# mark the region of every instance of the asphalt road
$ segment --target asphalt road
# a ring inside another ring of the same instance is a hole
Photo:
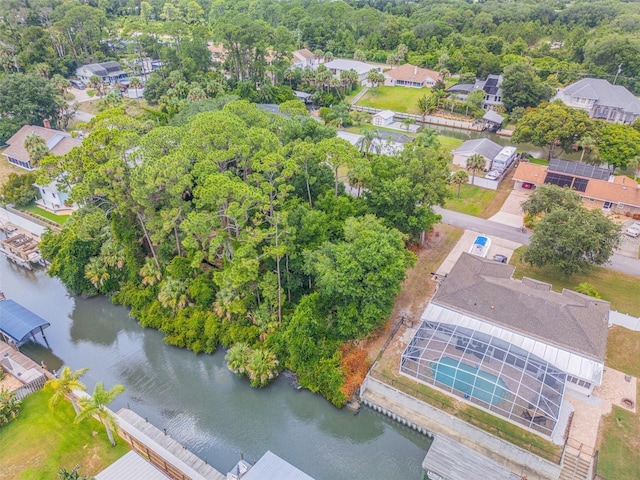
[[[531,235],[529,232],[523,233],[518,229],[502,224],[472,216],[437,207],[433,209],[442,216],[442,223],[502,238],[520,243],[525,245],[529,244]],[[640,277],[640,260],[635,260],[629,257],[623,256],[615,253],[605,267],[624,273]]]

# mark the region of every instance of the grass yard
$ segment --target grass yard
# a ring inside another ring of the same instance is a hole
[[[450,152],[456,149],[464,143],[464,141],[460,139],[439,135],[438,136],[438,140],[440,143],[442,148],[448,152]]]
[[[21,210],[28,212],[32,214],[37,217],[42,217],[55,223],[59,225],[63,225],[71,217],[68,215],[57,215],[38,207],[34,203],[26,207],[22,207]]]
[[[601,267],[595,267],[584,273],[574,275],[568,278],[557,270],[550,267],[542,268],[534,267],[522,261],[522,255],[526,247],[521,247],[515,251],[509,262],[517,267],[513,278],[521,278],[525,276],[553,284],[553,291],[560,292],[563,288],[574,289],[579,283],[586,282],[593,284],[597,291],[601,294],[603,299],[611,302],[611,309],[626,313],[636,317],[640,316],[640,302],[638,302],[639,281],[637,277]],[[629,351],[621,353],[629,355]],[[634,361],[638,362],[638,357],[635,357]]]
[[[496,195],[496,191],[485,189],[467,184],[463,184],[460,189],[460,197],[457,196],[457,186],[452,185],[449,187],[452,194],[451,198],[446,200],[445,208],[462,213],[475,216],[479,216],[488,203],[489,204]]]
[[[398,112],[404,112],[414,114],[420,114],[417,105],[418,99],[425,95],[428,89],[423,89],[400,87],[380,86],[370,90],[357,103],[357,105],[367,107],[382,109],[386,109]]]
[[[611,414],[603,418],[601,423],[598,470],[598,474],[607,480],[640,478],[640,414],[631,412],[618,406],[613,406]],[[612,368],[640,378],[640,332],[631,331],[622,327],[615,326],[610,329],[608,337],[606,365]]]
[[[611,414],[603,418],[601,422],[601,442],[599,448],[598,473],[600,480],[636,479],[640,478],[640,415],[614,405]]]
[[[118,438],[116,447],[111,447],[104,429],[100,423],[92,419],[79,424],[73,424],[75,415],[72,405],[66,401],[60,403],[57,411],[52,411],[48,408],[49,392],[40,391],[24,399],[22,410],[18,419],[0,429],[0,480],[18,479],[27,480],[49,480],[57,478],[57,474],[61,467],[71,470],[78,463],[81,474],[93,476],[129,451],[125,441]]]
[[[130,116],[136,117],[143,114],[144,112],[143,108],[148,108],[147,102],[143,99],[137,99],[123,98],[123,104],[126,108],[126,113]],[[98,106],[99,99],[79,103],[79,110],[87,113],[94,114],[94,115],[100,113]]]

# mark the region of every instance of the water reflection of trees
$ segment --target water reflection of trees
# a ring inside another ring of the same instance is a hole
[[[120,332],[133,332],[140,329],[135,320],[129,317],[128,310],[124,307],[114,306],[106,297],[82,298],[78,296],[75,300],[75,307],[70,315],[71,322],[70,335],[72,342],[88,341],[92,343],[104,346],[110,346],[115,342]]]

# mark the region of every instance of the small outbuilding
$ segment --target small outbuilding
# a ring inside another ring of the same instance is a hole
[[[392,123],[394,119],[395,112],[388,110],[383,110],[374,115],[371,123],[375,126],[386,126]]]
[[[482,118],[485,124],[486,129],[490,131],[494,132],[500,129],[504,121],[504,117],[499,114],[493,110],[488,110]]]

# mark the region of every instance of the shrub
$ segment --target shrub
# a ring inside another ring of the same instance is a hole
[[[3,388],[4,389],[0,389],[0,426],[7,424],[18,416],[21,410],[22,402],[15,398],[15,393]]]
[[[4,202],[13,204],[17,207],[25,206],[33,202],[37,193],[37,189],[33,185],[36,180],[36,175],[33,173],[18,174],[13,172],[8,175],[7,179],[0,192]]]
[[[579,284],[575,287],[575,291],[584,295],[587,295],[599,299],[601,298],[601,295],[592,284],[585,282]]]

